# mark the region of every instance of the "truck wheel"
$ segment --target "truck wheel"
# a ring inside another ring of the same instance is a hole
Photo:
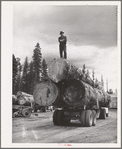
[[[64,111],[63,110],[59,110],[58,113],[57,119],[58,125],[64,125]]]
[[[85,126],[86,125],[85,120],[86,114],[86,110],[83,110],[81,113],[80,118],[81,126]]]
[[[100,116],[100,110],[97,110],[96,113],[96,118],[99,118]]]
[[[23,109],[22,110],[22,116],[26,117],[30,117],[31,113],[31,110],[27,108]]]
[[[106,117],[106,110],[105,109],[101,109],[100,113],[100,117],[98,118],[102,119],[105,119]]]
[[[91,127],[92,125],[93,115],[91,110],[87,110],[86,113],[86,118],[85,116],[86,120],[86,125],[87,127]]]
[[[103,119],[106,119],[106,111],[107,110],[103,109]]]
[[[58,125],[57,119],[58,111],[59,110],[55,110],[53,114],[53,123],[54,125]]]
[[[64,124],[68,125],[69,123],[70,125],[70,119],[64,119]]]
[[[92,126],[95,126],[96,124],[96,120],[97,116],[96,115],[96,111],[94,110],[93,109],[92,114],[93,115],[92,118],[93,118],[92,121]]]

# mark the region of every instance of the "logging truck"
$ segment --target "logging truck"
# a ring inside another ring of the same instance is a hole
[[[111,99],[109,95],[98,87],[96,88],[94,83],[91,78],[85,76],[80,69],[72,65],[67,61],[63,59],[59,59],[52,61],[52,62],[49,67],[48,72],[49,79],[46,79],[41,82],[37,83],[34,88],[34,92],[33,93],[34,99],[39,105],[43,106],[47,106],[52,104],[56,109],[53,114],[53,121],[54,125],[64,125],[69,124],[71,120],[79,120],[81,124],[81,126],[88,126],[86,127],[95,126],[96,124],[96,120],[97,118],[104,119],[109,116],[108,110]]]

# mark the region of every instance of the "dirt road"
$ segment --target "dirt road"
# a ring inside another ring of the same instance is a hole
[[[111,109],[110,112],[110,117],[106,118],[106,120],[102,120],[98,119],[97,121],[97,125],[96,126],[88,127],[81,127],[79,121],[71,121],[71,124],[68,126],[55,126],[53,123],[52,117],[54,112],[48,111],[45,113],[38,113],[37,117],[34,112],[30,118],[25,118],[21,117],[17,118],[13,118],[12,138],[12,142],[15,143],[117,143],[117,110],[115,109]]]

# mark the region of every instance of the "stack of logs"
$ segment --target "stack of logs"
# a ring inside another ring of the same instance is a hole
[[[33,95],[28,94],[24,92],[18,91],[16,95],[17,96],[13,95],[12,98],[13,105],[19,105],[28,106],[32,106],[32,103],[33,105],[35,101],[34,100]]]
[[[90,109],[98,109],[103,106],[108,107],[110,102],[110,96],[102,90],[95,88],[95,85],[92,79],[84,74],[81,69],[78,68],[72,65],[67,61],[64,59],[56,59],[58,60],[53,60],[50,65],[48,71],[48,76],[50,77],[38,83],[34,86],[34,90],[33,95],[34,99],[39,105],[44,106],[52,105],[56,107],[77,108],[82,108],[85,106]]]

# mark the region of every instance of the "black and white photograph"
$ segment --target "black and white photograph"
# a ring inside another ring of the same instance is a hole
[[[75,147],[79,148],[96,147],[102,148],[107,147],[121,147],[121,120],[121,93],[120,65],[121,59],[121,32],[120,28],[121,24],[120,20],[121,16],[121,1],[81,1],[56,1],[58,2],[50,1],[17,1],[12,2],[2,1],[2,27],[1,66],[2,70],[1,85],[1,135],[1,143],[3,147],[32,147],[36,148],[41,147],[71,148]]]

